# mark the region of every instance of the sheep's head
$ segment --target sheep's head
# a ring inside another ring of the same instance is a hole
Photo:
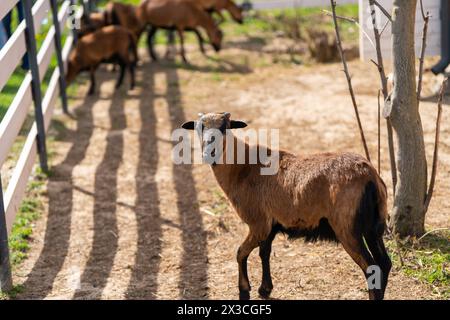
[[[75,47],[69,55],[68,64],[65,80],[66,80],[67,85],[70,85],[75,79],[80,72],[81,68],[81,60],[77,47]]]
[[[223,32],[217,27],[216,26],[213,30],[209,30],[208,33],[210,40],[211,44],[215,50],[217,52],[218,52],[222,49],[221,48],[223,37]]]
[[[244,128],[248,125],[245,122],[236,120],[231,120],[231,114],[227,112],[222,113],[215,113],[199,114],[199,119],[196,121],[191,121],[185,122],[182,126],[182,128],[190,130],[196,130],[201,140],[202,152],[203,161],[214,166],[218,158],[222,157],[224,151],[226,147],[226,137],[227,129],[235,129]]]
[[[243,24],[244,20],[243,15],[243,8],[239,6],[234,2],[231,0],[225,0],[224,3],[224,7],[228,10],[232,17],[237,23],[242,24]]]

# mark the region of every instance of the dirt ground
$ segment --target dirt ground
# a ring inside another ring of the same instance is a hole
[[[351,104],[341,67],[338,63],[320,65],[296,64],[277,58],[277,63],[273,63],[273,56],[255,49],[244,42],[229,43],[220,55],[207,59],[194,52],[189,53],[192,66],[175,65],[167,61],[151,64],[143,53],[144,63],[137,72],[138,82],[136,90],[114,89],[115,75],[105,70],[98,71],[99,93],[92,97],[86,96],[87,88],[83,85],[73,98],[71,118],[60,115],[53,123],[53,133],[59,128],[53,147],[52,174],[47,187],[45,215],[36,223],[29,258],[14,273],[15,283],[25,285],[19,299],[233,299],[238,298],[236,252],[248,230],[228,205],[207,165],[172,165],[170,133],[185,121],[196,118],[198,112],[229,111],[233,117],[246,120],[251,128],[279,128],[281,147],[299,153],[345,150],[363,153]],[[341,247],[327,243],[305,244],[301,241],[291,242],[280,235],[274,242],[272,261],[274,284],[273,299],[367,299],[363,274]],[[353,61],[350,66],[372,157],[376,159],[377,89],[379,85],[376,71],[372,64]],[[450,115],[447,98],[442,123],[442,143],[439,174],[435,195],[427,220],[428,228],[449,227],[450,203],[446,197],[450,184]],[[393,270],[387,292],[387,299],[433,299],[432,289],[397,270]],[[428,156],[431,160],[436,112],[435,97],[421,104]],[[259,258],[255,249],[249,260],[249,275],[253,287],[252,298],[256,298],[261,275]],[[382,125],[382,175],[390,187],[385,129]]]

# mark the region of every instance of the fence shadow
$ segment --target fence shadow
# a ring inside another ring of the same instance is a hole
[[[43,248],[37,260],[23,285],[26,290],[22,293],[28,298],[39,299],[43,299],[51,292],[55,278],[61,270],[68,252],[69,243],[71,231],[71,219],[73,204],[73,182],[72,177],[74,168],[85,158],[86,152],[94,129],[92,108],[96,101],[94,97],[87,96],[81,106],[75,110],[75,116],[77,120],[77,129],[74,131],[61,127],[59,129],[62,137],[63,135],[65,140],[72,141],[73,143],[64,160],[59,164],[51,168],[51,175],[47,186],[48,198],[48,215]]]
[[[75,292],[74,299],[86,298],[93,299],[100,299],[112,269],[118,246],[118,238],[119,234],[117,222],[117,205],[118,173],[124,151],[124,142],[123,131],[127,125],[124,110],[126,95],[119,91],[115,91],[112,97],[109,109],[109,114],[111,126],[108,132],[106,149],[101,163],[96,167],[94,186],[94,206],[93,210],[94,230],[92,248],[90,254],[81,278],[81,288]]]
[[[201,215],[198,204],[198,198],[192,171],[192,165],[176,165],[174,164],[172,168],[173,176],[173,182],[177,197],[177,206],[180,217],[182,233],[182,241],[183,251],[181,265],[180,281],[178,286],[179,290],[179,295],[181,299],[206,299],[208,295],[207,272],[207,248],[206,233],[204,229]],[[181,101],[181,95],[178,76],[176,69],[165,69],[167,82],[167,91],[166,95],[171,122],[171,131],[179,128],[186,119]]]
[[[139,159],[135,179],[137,196],[135,202],[135,212],[138,230],[138,236],[137,249],[131,277],[126,294],[126,299],[156,299],[157,287],[157,277],[161,260],[160,253],[161,253],[162,221],[159,205],[159,198],[157,184],[155,180],[159,157],[158,152],[156,128],[157,119],[155,113],[155,97],[154,82],[155,66],[147,63],[142,67],[145,71],[141,84],[143,87],[139,107],[142,124],[139,134]]]

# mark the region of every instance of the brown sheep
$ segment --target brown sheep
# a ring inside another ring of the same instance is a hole
[[[232,1],[230,0],[196,0],[199,5],[206,11],[212,15],[214,12],[220,16],[221,20],[219,23],[223,22],[225,19],[221,13],[223,10],[227,10],[235,21],[240,24],[244,23],[243,22],[243,10]],[[200,49],[203,54],[206,55],[206,52],[204,46],[204,40],[200,32],[194,29],[193,31],[196,35],[198,39]],[[170,55],[167,51],[166,56]],[[188,1],[193,1],[191,0],[185,0]]]
[[[220,16],[222,21],[226,20],[225,19],[222,14],[222,11],[225,10],[229,12],[234,21],[240,24],[244,23],[243,22],[243,10],[236,3],[231,0],[197,0],[204,9],[211,13],[215,13]],[[190,1],[192,0],[187,0]]]
[[[263,268],[263,279],[258,293],[263,297],[269,297],[273,287],[270,271],[271,244],[277,233],[282,232],[292,237],[304,237],[306,241],[326,240],[340,242],[351,257],[363,271],[367,279],[371,276],[367,267],[377,265],[381,273],[380,287],[374,288],[369,287],[369,299],[383,299],[391,266],[391,262],[384,245],[382,237],[386,226],[387,210],[387,194],[385,185],[373,166],[362,156],[350,153],[328,153],[305,156],[297,156],[285,151],[279,151],[259,146],[250,146],[234,137],[228,130],[247,127],[244,122],[232,120],[229,113],[210,113],[201,116],[198,121],[188,121],[181,126],[185,129],[196,130],[200,137],[204,161],[210,163],[216,179],[240,217],[249,226],[249,234],[238,250],[237,257],[239,268],[239,290],[241,299],[249,299],[250,284],[247,273],[247,257],[258,246]],[[267,163],[258,158],[257,164],[249,164],[248,157],[244,164],[237,164],[237,145],[239,141],[245,146],[246,156],[257,147],[264,148],[271,155],[278,156],[278,171],[273,175],[261,175],[260,170],[267,167]],[[227,159],[227,153],[233,151],[233,162],[216,160]],[[234,149],[227,149],[227,141],[234,141]],[[212,131],[219,132],[219,138],[212,136]],[[224,139],[227,135],[233,139]]]
[[[80,29],[78,32],[78,37],[82,37],[99,29],[109,24],[107,22],[108,19],[106,10],[102,12],[93,12],[88,15],[85,14],[82,16]]]
[[[122,84],[125,72],[125,68],[128,68],[131,78],[131,89],[133,89],[135,84],[135,76],[134,72],[137,54],[135,37],[128,29],[118,26],[106,26],[79,39],[69,58],[68,67],[66,78],[67,83],[70,84],[81,71],[90,71],[91,83],[89,94],[93,94],[95,90],[95,71],[101,63],[108,63],[112,62],[120,64],[121,71],[115,88],[119,88]]]
[[[107,25],[120,25],[128,29],[133,32],[138,41],[142,33],[145,29],[145,25],[141,21],[140,7],[129,4],[125,4],[118,2],[109,2],[106,6],[105,12],[107,13]]]
[[[141,12],[141,17],[143,22],[150,25],[151,29],[148,33],[148,44],[149,52],[154,61],[157,59],[153,46],[153,37],[158,29],[177,30],[181,44],[181,55],[184,62],[187,62],[184,46],[184,31],[193,31],[199,34],[197,28],[201,27],[205,29],[212,45],[216,51],[220,51],[223,35],[221,31],[217,26],[212,18],[197,2],[185,0],[145,0],[140,4]]]

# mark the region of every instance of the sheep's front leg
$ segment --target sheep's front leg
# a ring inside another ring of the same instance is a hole
[[[96,67],[91,67],[90,70],[90,77],[91,83],[90,88],[88,93],[89,95],[93,95],[95,92],[96,82],[95,75]]]
[[[265,298],[269,297],[272,291],[273,287],[270,268],[270,257],[271,253],[272,243],[277,233],[275,229],[273,229],[269,235],[266,240],[265,240],[260,243],[260,247],[259,254],[261,259],[262,265],[262,282],[260,287],[258,291],[261,297]]]
[[[193,31],[196,35],[198,39],[200,49],[202,53],[202,54],[206,56],[206,51],[204,45],[204,40],[201,34],[198,29],[193,29]]]
[[[239,270],[239,279],[238,283],[239,289],[239,294],[240,300],[246,300],[250,299],[250,289],[251,291],[250,283],[248,278],[247,265],[247,261],[248,257],[253,250],[258,246],[258,241],[254,238],[252,234],[250,233],[242,244],[239,248],[237,254],[237,259]]]
[[[177,29],[178,35],[179,35],[181,50],[181,55],[184,63],[188,64],[188,62],[185,53],[184,41],[184,37],[183,30],[181,29]]]

